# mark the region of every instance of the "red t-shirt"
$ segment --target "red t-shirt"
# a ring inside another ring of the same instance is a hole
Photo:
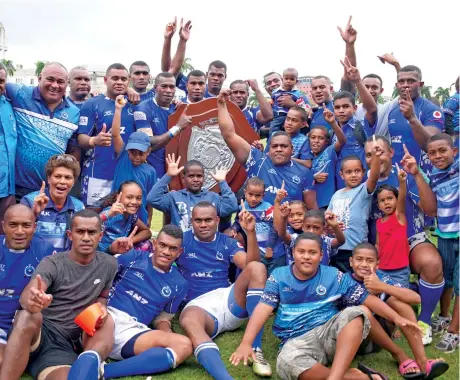
[[[379,268],[383,270],[393,270],[405,268],[409,265],[409,247],[407,233],[407,225],[400,224],[395,213],[394,213],[383,223],[381,218],[377,220],[376,225],[379,241]]]

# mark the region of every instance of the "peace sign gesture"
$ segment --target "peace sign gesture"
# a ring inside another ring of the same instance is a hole
[[[123,192],[120,192],[117,197],[115,202],[112,205],[109,211],[108,212],[108,217],[112,218],[113,217],[119,214],[121,214],[125,212],[125,206],[121,203],[122,193]]]
[[[356,41],[357,35],[357,31],[353,28],[351,24],[352,16],[349,16],[349,19],[346,26],[344,30],[338,26],[337,27],[343,40],[348,44],[352,44]]]
[[[116,239],[110,246],[110,252],[113,254],[123,254],[127,252],[133,248],[133,239],[137,232],[138,228],[136,225],[133,230],[128,236],[129,237],[124,237]]]
[[[347,56],[346,55],[344,61],[340,61],[342,64],[344,68],[344,78],[349,81],[355,84],[361,80],[359,71],[356,67],[352,66],[352,65]]]
[[[46,185],[44,181],[42,181],[42,185],[39,191],[39,194],[34,198],[33,209],[34,214],[36,217],[45,209],[48,202],[49,202],[49,198],[45,193],[45,189]]]
[[[190,32],[192,27],[191,22],[190,20],[186,22],[185,27],[183,24],[183,19],[181,19],[181,21],[179,33],[180,39],[187,42],[190,37]]]

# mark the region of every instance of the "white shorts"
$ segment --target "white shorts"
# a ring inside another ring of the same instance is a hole
[[[215,322],[215,327],[213,336],[211,338],[213,339],[221,333],[228,331],[232,331],[240,327],[247,319],[247,318],[240,319],[232,314],[228,307],[230,293],[234,284],[226,288],[220,288],[204,294],[189,302],[184,309],[184,310],[192,306],[198,307],[204,310],[214,318]]]
[[[0,344],[6,345],[7,343],[7,332],[4,330],[0,328]]]
[[[153,331],[142,323],[138,322],[135,318],[124,312],[110,306],[108,308],[108,312],[112,317],[114,321],[115,328],[114,329],[114,341],[112,350],[109,356],[111,359],[118,360],[122,360],[121,351],[125,344],[134,336],[142,332]]]
[[[425,232],[423,230],[422,232],[415,234],[412,236],[408,238],[408,240],[410,251],[411,251],[417,246],[422,243],[432,243],[428,238]]]

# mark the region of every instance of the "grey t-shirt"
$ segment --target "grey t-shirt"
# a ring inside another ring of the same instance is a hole
[[[53,299],[48,308],[44,309],[42,313],[45,319],[57,325],[67,332],[74,340],[78,339],[81,330],[74,322],[75,317],[88,306],[94,303],[104,290],[110,290],[115,275],[117,270],[117,262],[115,258],[105,253],[97,252],[93,260],[88,265],[81,265],[73,261],[69,257],[69,252],[62,252],[44,258],[39,264],[35,272],[33,277],[39,274],[44,282],[48,285],[46,293],[53,295]]]
[[[398,103],[399,97],[383,104],[377,104],[378,110],[378,117],[376,125],[374,135],[382,135],[386,137],[391,142],[390,137],[388,125],[388,116],[391,110],[392,110],[397,106],[399,106],[399,101]],[[361,103],[355,113],[355,117],[359,120],[364,119],[366,111]]]

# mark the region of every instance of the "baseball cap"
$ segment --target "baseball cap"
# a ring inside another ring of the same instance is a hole
[[[133,149],[140,150],[138,151],[146,152],[147,150],[150,146],[150,137],[146,134],[142,132],[138,131],[133,133],[132,133],[129,138],[128,142],[126,146],[126,150]]]

